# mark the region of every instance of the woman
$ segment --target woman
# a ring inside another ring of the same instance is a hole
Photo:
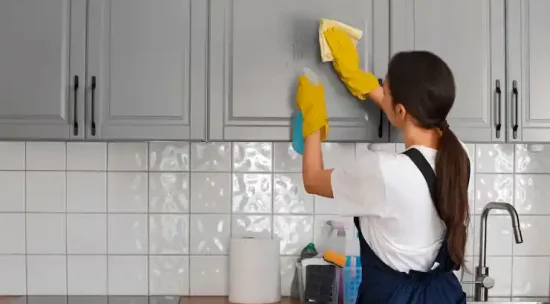
[[[320,143],[328,136],[329,130],[322,85],[313,85],[304,76],[300,76],[296,99],[304,117],[305,150],[303,156],[303,180],[306,192],[334,199],[340,214],[352,216],[359,234],[363,272],[357,303],[466,303],[466,297],[453,271],[463,266],[469,217],[467,192],[470,167],[468,156],[463,145],[449,128],[446,118],[455,100],[455,84],[451,70],[440,58],[429,52],[415,51],[396,54],[391,60],[383,87],[379,87],[376,77],[359,69],[359,56],[346,32],[333,28],[324,33],[335,59],[334,68],[353,95],[363,100],[368,97],[384,111],[392,125],[403,131],[407,149],[403,154],[373,153],[348,165],[333,169],[324,169]]]

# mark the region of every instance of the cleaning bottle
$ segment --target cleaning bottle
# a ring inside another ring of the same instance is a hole
[[[298,154],[302,155],[304,150],[304,139],[302,134],[303,116],[301,112],[297,111],[294,115],[292,119],[292,147]],[[316,85],[319,83],[317,75],[309,68],[303,68],[303,73],[308,79],[312,84]]]
[[[309,243],[302,251],[300,255],[300,259],[299,260],[301,261],[305,259],[312,258],[318,255],[318,253],[313,243]]]

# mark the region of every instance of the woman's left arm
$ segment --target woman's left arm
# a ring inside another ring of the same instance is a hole
[[[321,147],[321,132],[318,130],[305,138],[305,144],[302,163],[302,172],[304,187],[307,193],[313,194],[329,198],[333,198],[333,192],[331,182],[332,169],[325,170],[324,168]]]

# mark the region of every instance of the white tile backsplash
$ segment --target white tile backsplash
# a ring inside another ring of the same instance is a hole
[[[149,144],[149,171],[189,171],[189,142],[153,142]]]
[[[230,215],[218,214],[193,214],[190,218],[190,253],[200,255],[215,255],[228,254],[229,239],[231,232],[231,228]]]
[[[33,214],[29,212],[26,216],[26,229],[27,253],[32,254],[66,254],[67,250],[66,230],[66,215],[59,213],[52,214],[44,213]]]
[[[273,232],[280,240],[280,255],[299,255],[302,249],[309,243],[313,241],[313,216],[295,215],[276,215],[273,219]]]
[[[25,242],[26,238],[26,229],[25,225],[26,221],[25,219],[26,217],[24,213],[9,213],[5,214],[0,214],[0,254],[26,254],[26,246]]]
[[[336,201],[305,194],[300,176],[302,160],[288,142],[223,142],[198,143],[178,142],[69,142],[0,142],[0,291],[0,295],[119,295],[115,303],[139,303],[141,295],[226,295],[228,291],[228,244],[231,236],[277,237],[281,243],[281,291],[284,296],[293,293],[294,264],[303,246],[312,241],[322,250],[324,225],[328,219],[346,224],[350,241],[355,241],[356,232],[351,219],[334,216]],[[550,246],[543,237],[550,228],[550,145],[467,144],[475,168],[470,189],[472,212],[467,248],[469,271],[473,271],[478,259],[480,212],[488,201],[512,202],[519,211],[524,244],[515,244],[509,216],[502,212],[492,212],[488,222],[488,264],[497,284],[488,293],[493,297],[522,296],[549,296]],[[372,151],[402,152],[403,144],[323,143],[324,165],[329,168]],[[464,289],[471,296],[473,285],[464,282]],[[466,273],[464,280],[471,281],[471,273]]]
[[[107,255],[69,255],[67,262],[67,271],[68,293],[72,295],[86,295],[90,296],[95,295],[103,295],[107,294]]]
[[[113,171],[146,171],[148,167],[148,144],[144,142],[138,143],[108,143],[108,170]]]
[[[26,146],[26,170],[65,170],[66,166],[66,144],[58,142],[28,142]]]
[[[128,172],[108,172],[108,184],[107,188],[108,198],[108,212],[134,213],[143,213],[147,212],[148,206],[148,173]]]
[[[513,272],[514,276],[513,281],[512,292],[513,296],[520,297],[536,296],[541,297],[548,297],[550,282],[548,273],[550,272],[550,257],[513,257]]]
[[[0,269],[2,269],[0,276],[0,294],[5,295],[22,295],[26,294],[26,286],[27,282],[26,269],[26,257],[23,255],[4,255],[0,257]]]
[[[190,195],[191,213],[223,213],[228,214],[231,212],[232,184],[232,177],[230,173],[208,172],[202,173],[200,172],[191,174],[191,187],[193,190]]]
[[[550,216],[520,216],[520,223],[523,239],[523,244],[513,244],[513,249],[514,255],[523,256],[550,256],[550,243],[547,239],[546,236],[550,230]],[[546,286],[550,288],[550,285]]]
[[[345,164],[346,161],[353,160],[355,157],[355,144],[349,143],[322,143],[323,161],[324,167],[328,169]]]
[[[272,143],[253,142],[249,143],[237,142],[239,143],[233,143],[233,171],[238,172],[272,172]]]
[[[492,202],[513,202],[513,195],[514,187],[512,174],[477,174],[475,180],[475,187],[474,208],[473,210],[475,214],[480,214],[487,203]],[[491,213],[505,214],[507,212],[503,210],[495,210]]]
[[[2,198],[0,201],[0,212],[25,212],[25,187],[26,183],[25,178],[25,171],[0,171],[0,193],[2,194]]]
[[[273,178],[274,182],[273,207],[273,213],[288,213],[311,214],[313,213],[314,196],[305,192],[301,174],[299,173],[276,173]]]
[[[152,254],[166,254],[170,255],[181,254],[189,254],[189,215],[159,214],[155,214],[149,216],[149,252]]]
[[[520,214],[550,214],[550,186],[550,175],[542,174],[517,174],[515,177],[515,196],[514,201],[515,207]]]
[[[107,214],[67,214],[67,254],[107,254]]]
[[[189,174],[185,173],[149,173],[149,213],[179,213],[188,212],[189,208]]]
[[[550,173],[550,145],[530,144],[521,144],[515,146],[515,173]]]
[[[232,204],[234,213],[272,213],[272,174],[233,173],[232,193],[233,192]]]
[[[232,216],[231,235],[237,237],[261,237],[263,238],[272,236],[273,216],[271,215],[255,215],[237,214],[233,214]]]
[[[26,171],[26,212],[66,212],[66,173],[61,171],[51,172]]]
[[[0,170],[25,170],[26,146],[25,142],[0,142],[0,155],[3,155],[0,158]]]
[[[291,143],[283,142],[278,142],[273,144],[274,146],[274,172],[302,172],[302,156],[295,151],[292,147]]]
[[[108,214],[108,224],[107,246],[109,254],[146,254],[148,249],[148,230],[147,215],[143,214]]]
[[[112,255],[108,257],[108,294],[113,295],[148,295],[148,260],[147,256],[122,256]]]
[[[62,295],[67,294],[67,256],[63,255],[27,255],[27,293],[30,295]]]
[[[212,142],[208,143],[191,143],[191,166],[193,171],[223,172],[231,172],[231,166],[232,157],[231,150],[231,143],[221,143]]]
[[[190,275],[192,279],[190,282],[190,295],[200,296],[207,295],[217,296],[222,295],[227,295],[228,291],[228,260],[227,256],[190,256]]]
[[[476,153],[475,161],[476,167],[476,173],[513,173],[514,169],[514,145],[498,144],[478,144],[475,149]]]
[[[90,171],[105,171],[107,164],[107,144],[103,142],[88,142],[84,143],[76,142],[69,142],[67,145],[67,170]]]
[[[189,291],[189,283],[190,277],[189,260],[189,256],[164,255],[166,256],[149,256],[149,293],[152,295],[188,295]]]
[[[67,172],[67,212],[72,213],[89,213],[100,212],[105,213],[107,208],[107,172],[88,172],[76,171],[74,172]]]

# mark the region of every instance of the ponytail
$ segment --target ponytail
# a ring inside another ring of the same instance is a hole
[[[469,163],[467,154],[461,143],[456,136],[449,128],[445,120],[440,125],[442,134],[440,138],[439,148],[437,153],[435,169],[437,177],[437,197],[436,208],[440,217],[445,223],[447,228],[448,244],[448,250],[453,261],[457,265],[464,266],[464,262],[465,248],[467,236],[467,229],[469,221],[468,187],[469,175]]]
[[[433,130],[439,128],[441,132],[435,167],[437,179],[436,198],[435,206],[442,221],[446,224],[448,251],[455,265],[464,266],[465,247],[469,220],[469,207],[467,194],[469,165],[468,157],[461,143],[449,127],[445,119],[450,112],[456,97],[456,88],[453,73],[447,64],[438,56],[428,51],[408,51],[395,54],[390,61],[386,81],[391,97],[392,105],[401,104],[417,126],[426,130]]]

